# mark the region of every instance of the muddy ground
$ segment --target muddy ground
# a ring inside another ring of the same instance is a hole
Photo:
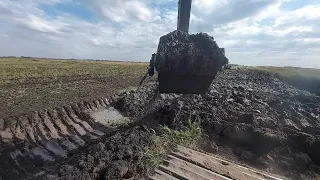
[[[126,114],[145,126],[141,132],[136,129],[129,133],[125,132],[117,134],[114,138],[126,143],[116,143],[110,144],[108,140],[91,147],[80,155],[76,160],[68,162],[55,174],[48,176],[52,179],[69,179],[71,174],[78,179],[84,178],[99,179],[135,177],[139,172],[139,163],[136,163],[148,146],[150,135],[149,128],[157,129],[159,124],[165,124],[175,129],[184,129],[189,118],[200,122],[210,138],[211,142],[201,146],[207,151],[219,154],[224,157],[245,165],[249,165],[270,172],[285,176],[292,179],[315,179],[319,177],[320,156],[318,152],[320,145],[319,135],[320,131],[319,122],[320,98],[308,92],[296,89],[271,76],[266,76],[262,73],[239,70],[226,70],[219,74],[206,95],[167,95],[161,94],[157,98],[154,84],[147,84],[147,88],[133,92],[133,91],[118,96],[117,100],[113,105]],[[97,148],[108,150],[96,151]],[[138,141],[142,146],[137,146]],[[107,160],[100,160],[102,157]],[[131,154],[126,157],[126,153]]]
[[[183,130],[186,126],[188,119],[200,122],[210,139],[210,143],[200,144],[203,149],[245,165],[253,166],[262,170],[295,179],[319,179],[320,154],[318,152],[320,148],[320,97],[305,91],[299,90],[273,77],[262,73],[244,70],[225,70],[218,74],[207,94],[203,95],[188,95],[164,94],[157,95],[155,82],[148,82],[142,89],[128,91],[115,96],[111,105],[132,119],[134,123],[102,138],[78,153],[72,155],[55,165],[56,168],[46,171],[40,176],[36,176],[41,179],[135,179],[143,173],[141,161],[150,144],[153,131],[163,124],[175,129]]]
[[[112,136],[98,143],[93,145],[85,151],[75,155],[66,163],[59,168],[51,175],[47,175],[38,179],[63,180],[68,180],[72,179],[76,180],[111,179],[134,179],[143,175],[143,170],[140,164],[144,154],[147,150],[150,144],[151,140],[150,138],[152,133],[145,128],[140,126],[118,132]]]

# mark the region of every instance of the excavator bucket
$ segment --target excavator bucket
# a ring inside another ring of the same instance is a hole
[[[212,37],[205,33],[201,33],[192,35],[182,31],[174,31],[160,38],[160,40],[156,56],[156,68],[159,74],[159,89],[160,93],[169,93],[192,94],[202,94],[206,93],[217,73],[223,65],[227,64],[228,60],[225,56],[224,49],[219,47]]]
[[[162,93],[168,93],[189,94],[205,94],[209,88],[213,79],[214,79],[214,76],[208,75],[181,75],[173,72],[169,73],[168,72],[166,73],[161,73],[161,77],[159,79],[159,92]]]
[[[219,48],[217,44],[212,37],[205,33],[201,33],[192,35],[188,34],[191,5],[191,0],[179,0],[179,6],[177,30],[161,37],[159,43],[155,59],[155,67],[159,74],[159,89],[160,93],[198,94],[202,94],[206,93],[217,73],[223,65],[228,64],[228,60],[225,56],[224,48]]]

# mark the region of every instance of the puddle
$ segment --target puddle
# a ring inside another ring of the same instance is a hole
[[[114,127],[118,125],[123,124],[130,123],[130,119],[129,118],[124,116],[117,110],[113,107],[109,107],[109,108],[94,112],[91,113],[92,118],[97,122],[104,125],[108,127]]]

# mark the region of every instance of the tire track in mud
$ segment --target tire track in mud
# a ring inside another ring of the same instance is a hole
[[[98,112],[103,114],[112,111],[119,114],[119,118],[121,114],[116,110],[112,108],[111,103],[116,101],[116,94],[107,99],[103,98],[94,100],[90,102],[84,102],[76,103],[58,108],[50,109],[38,112],[36,111],[24,116],[18,117],[8,117],[0,120],[0,179],[16,179],[35,178],[44,174],[55,170],[58,165],[69,157],[103,137],[113,132],[115,132],[124,120],[114,123],[115,119],[103,120],[105,119],[94,119],[94,114]],[[129,120],[124,117],[125,120]]]

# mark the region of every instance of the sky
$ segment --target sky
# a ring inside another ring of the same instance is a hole
[[[176,29],[177,19],[177,8],[178,0],[0,0],[0,56],[23,56],[57,58],[93,59],[135,61],[149,61],[152,53],[156,52],[160,37]],[[190,33],[205,32],[214,37],[220,47],[224,47],[230,62],[234,64],[252,65],[292,66],[299,67],[320,68],[320,0],[193,0],[190,24]]]

